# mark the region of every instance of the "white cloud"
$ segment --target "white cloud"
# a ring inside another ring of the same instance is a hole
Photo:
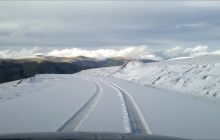
[[[33,56],[36,54],[39,49],[38,47],[33,47],[35,48],[28,49],[24,48],[20,50],[8,50],[10,49],[4,50],[0,50],[0,58],[10,58],[14,59],[17,58],[21,58]]]
[[[217,51],[213,51],[212,54],[219,55],[220,55],[220,50],[215,50]]]
[[[193,48],[184,48],[177,46],[179,47],[176,47],[169,49],[164,52],[164,55],[169,58],[185,57],[192,57],[204,55],[211,54],[208,51],[208,46],[197,46]]]
[[[79,48],[75,48],[58,50],[54,50],[48,53],[47,55],[49,56],[66,57],[73,57],[82,56],[94,58],[101,59],[115,57],[123,57],[134,58],[151,59],[152,59],[156,60],[161,59],[155,55],[148,50],[147,47],[148,46],[133,46],[124,48],[118,49],[106,49],[88,50]]]
[[[220,55],[220,50],[217,50],[212,52],[208,51],[208,46],[198,46],[189,48],[185,48],[181,47],[180,46],[165,50],[164,52],[159,53],[155,53],[150,51],[147,46],[141,45],[143,46],[133,46],[120,48],[110,49],[97,49],[91,50],[79,48],[75,48],[57,49],[47,52],[41,53],[43,52],[39,52],[40,48],[36,47],[28,49],[24,48],[20,50],[12,50],[8,49],[4,50],[0,50],[0,58],[14,58],[12,59],[20,58],[33,57],[37,55],[49,56],[60,57],[73,57],[82,56],[94,58],[98,59],[102,59],[116,57],[136,58],[137,59],[148,59],[157,60],[168,59],[184,57],[192,57],[211,54]]]

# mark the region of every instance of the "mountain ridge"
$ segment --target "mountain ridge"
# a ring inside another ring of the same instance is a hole
[[[105,67],[112,66],[118,66],[124,64],[125,62],[130,60],[129,58],[121,57],[110,58],[102,59],[96,59],[88,57],[81,56],[75,57],[62,57],[42,56],[38,56],[31,58],[9,59],[0,59],[0,83],[7,82],[20,79],[27,78],[31,77],[37,74],[70,74],[78,72],[82,70],[93,68]],[[144,60],[142,61],[149,62],[153,62],[153,60]]]

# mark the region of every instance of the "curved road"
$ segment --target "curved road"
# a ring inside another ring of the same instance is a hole
[[[77,74],[72,75],[68,75],[65,80],[61,82],[40,91],[4,102],[0,104],[0,133],[36,132],[60,131],[63,132],[77,131],[90,132],[116,132],[142,134],[154,134],[196,139],[220,138],[219,129],[220,131],[220,109],[219,111],[220,102],[216,100],[209,100],[190,96],[170,90],[148,86],[142,86],[122,80],[120,80],[108,77],[96,77]]]

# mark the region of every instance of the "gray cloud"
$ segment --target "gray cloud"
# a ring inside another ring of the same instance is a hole
[[[0,16],[0,41],[2,46],[42,46],[40,47],[49,46],[56,47],[59,49],[67,47],[65,46],[76,47],[93,48],[115,46],[138,46],[143,44],[147,44],[156,50],[165,49],[171,46],[195,46],[199,44],[203,44],[217,48],[220,41],[220,14],[220,2],[153,2],[149,1],[129,2],[99,2],[101,1],[81,2],[77,1],[73,2],[48,2],[40,2],[35,1],[29,2],[8,2],[2,1],[0,4],[1,11]]]
[[[40,49],[38,47],[34,47],[32,48],[28,48],[30,49],[24,48],[20,50],[9,50],[11,49],[4,50],[0,50],[0,58],[10,58],[14,59],[21,58],[31,57],[35,56],[35,55]]]

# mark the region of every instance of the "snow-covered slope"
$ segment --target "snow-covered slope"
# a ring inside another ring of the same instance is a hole
[[[136,61],[132,61],[127,64],[125,68],[121,69],[115,72],[116,67],[112,68],[113,67],[98,69],[92,69],[87,71],[83,71],[84,74],[97,75],[111,76],[139,83],[143,85],[154,85],[177,90],[193,95],[199,96],[214,97],[220,98],[220,55],[206,55],[208,56],[203,56],[192,58],[175,59],[171,60],[145,64],[141,62]]]
[[[121,66],[115,66],[111,67],[107,67],[97,68],[92,69],[84,70],[79,73],[87,75],[100,76],[109,76],[119,71],[120,69],[121,71]]]
[[[11,99],[25,95],[28,95],[32,93],[38,92],[43,89],[46,88],[50,88],[48,87],[54,86],[58,84],[62,81],[68,78],[64,75],[47,74],[43,74],[41,75],[37,75],[33,77],[25,79],[8,82],[0,84],[0,103]]]

